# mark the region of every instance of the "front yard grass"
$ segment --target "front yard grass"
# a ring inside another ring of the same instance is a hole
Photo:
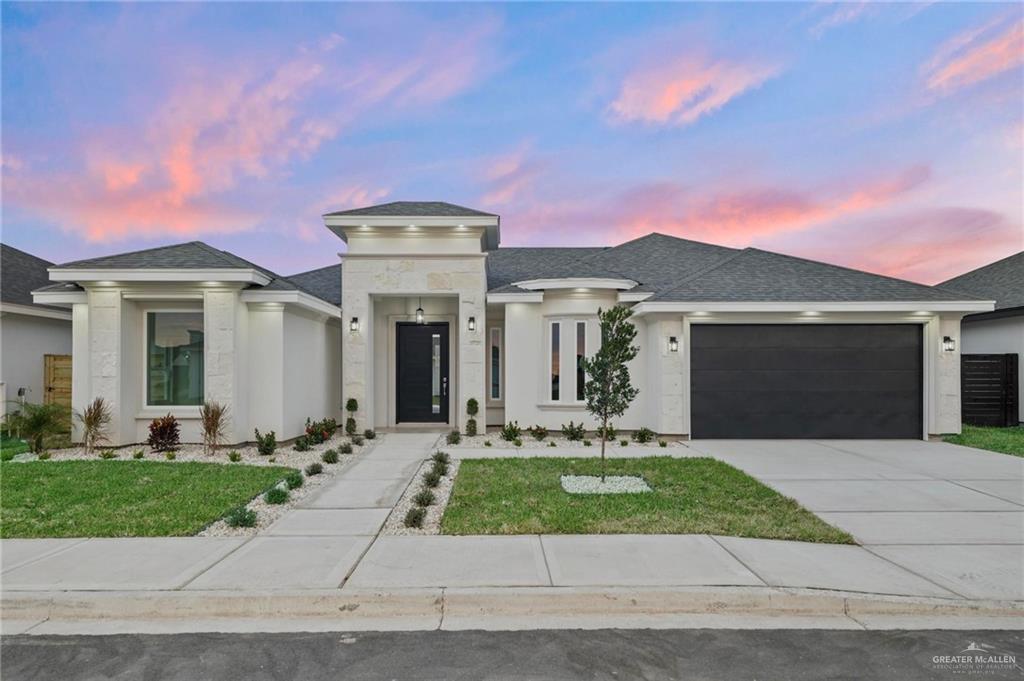
[[[441,526],[442,534],[676,534],[709,534],[833,543],[855,543],[850,535],[829,525],[793,501],[725,463],[709,458],[688,458],[650,457],[635,459],[614,459],[607,462],[608,475],[641,475],[654,490],[646,494],[571,495],[561,490],[560,475],[600,475],[600,460],[593,458],[541,458],[463,459]]]
[[[107,461],[77,461],[5,463],[0,466],[0,538],[71,537],[140,537],[193,535],[234,507],[244,504],[283,478],[290,468],[229,465],[197,462]]]
[[[988,450],[1017,456],[1024,457],[1024,426],[1008,427],[1003,428],[975,426],[964,424],[960,435],[945,436],[944,441],[948,443]]]

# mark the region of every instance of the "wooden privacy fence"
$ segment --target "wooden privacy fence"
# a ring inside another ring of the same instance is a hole
[[[965,354],[961,356],[962,418],[964,423],[983,426],[1014,426],[1018,424],[1018,376],[1018,354]]]

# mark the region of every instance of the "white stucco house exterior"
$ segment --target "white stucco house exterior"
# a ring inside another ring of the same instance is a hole
[[[32,290],[48,283],[48,269],[53,263],[5,244],[0,244],[0,415],[4,414],[21,401],[40,403],[50,401],[66,402],[68,395],[58,394],[65,385],[51,380],[47,385],[46,372],[50,368],[52,380],[54,373],[66,371],[71,350],[72,328],[70,310],[60,307],[36,304],[32,297]]]
[[[1024,403],[1024,308],[1024,251],[958,276],[939,285],[943,287],[994,300],[995,310],[965,316],[962,325],[962,352],[968,354],[1016,354],[1018,358],[1018,407]],[[1019,417],[1024,423],[1024,409],[1018,409]]]
[[[669,437],[926,437],[960,430],[959,342],[963,315],[992,311],[992,300],[750,248],[734,249],[655,234],[607,248],[501,248],[499,216],[442,202],[397,202],[324,215],[325,225],[348,245],[337,264],[286,278],[200,241],[69,263],[50,268],[51,285],[35,290],[35,302],[69,307],[73,315],[74,402],[77,407],[102,394],[116,407],[116,444],[143,441],[150,418],[172,412],[183,422],[183,439],[198,439],[197,407],[205,398],[230,405],[233,441],[252,440],[252,429],[275,430],[282,439],[300,435],[305,418],[342,417],[346,399],[357,399],[359,428],[464,428],[468,399],[479,402],[478,423],[494,426],[509,421],[555,429],[571,420],[594,427],[583,406],[578,358],[599,348],[598,309],[616,305],[631,306],[640,352],[630,369],[640,396],[616,426],[625,431],[645,426]]]

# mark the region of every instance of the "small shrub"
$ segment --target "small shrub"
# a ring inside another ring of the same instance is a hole
[[[354,398],[349,398],[346,402],[345,410],[351,414],[354,414],[358,409],[358,401]]]
[[[274,505],[278,505],[286,503],[289,497],[289,490],[276,486],[266,492],[264,496],[266,503]]]
[[[484,444],[485,447],[491,447],[492,445],[492,444],[490,440],[485,440],[483,444]]]
[[[667,447],[668,443],[664,440],[659,440],[658,445],[659,443],[659,447],[663,448]]]
[[[299,471],[293,471],[286,474],[284,480],[289,489],[296,489],[302,486],[304,482],[303,474]]]
[[[247,528],[256,526],[257,516],[255,511],[242,506],[230,510],[223,518],[228,526],[234,528],[245,527]]]
[[[436,472],[437,471],[432,470],[423,475],[423,479],[424,483],[428,488],[432,488],[437,487],[441,479],[441,475]]]
[[[339,449],[342,454],[352,454],[353,448],[350,443],[344,443],[340,445]]]
[[[599,425],[596,432],[598,438],[602,438],[608,441],[615,441],[617,432],[613,425],[610,424],[605,428]]]
[[[519,438],[513,439],[513,443],[515,447],[522,447],[523,441]]]
[[[293,450],[301,452],[308,451],[310,448],[310,443],[307,436],[299,436],[293,444]]]
[[[474,398],[467,399],[466,413],[471,417],[475,417],[479,412],[479,405],[478,401]]]
[[[176,459],[176,452],[172,450],[170,450],[165,452],[165,458],[170,461],[172,461]]]
[[[416,494],[413,498],[414,503],[419,506],[424,507],[432,505],[435,501],[435,494],[429,490],[422,490]]]
[[[357,431],[357,424],[355,418],[350,416],[346,420],[345,430],[346,434],[350,436],[354,435]]]
[[[453,430],[449,432],[446,438],[446,443],[450,445],[458,445],[461,441],[461,433],[457,430]]]
[[[273,454],[277,447],[276,435],[275,431],[270,431],[265,434],[261,434],[259,430],[255,428],[255,436],[257,444],[257,450],[259,455],[264,456],[269,456]]]
[[[175,448],[180,445],[180,436],[179,425],[176,419],[173,415],[169,414],[165,416],[157,418],[152,420],[149,426],[149,433],[147,444],[156,451],[167,451]]]
[[[107,432],[112,419],[111,410],[103,397],[97,397],[79,413],[74,413],[81,426],[82,440],[86,454],[92,454],[98,445],[108,440]]]
[[[407,512],[404,519],[404,523],[406,527],[415,528],[421,528],[426,516],[426,510],[422,507],[414,507]]]
[[[501,436],[504,441],[513,441],[519,439],[522,433],[522,429],[515,420],[504,425],[501,430]]]
[[[107,449],[109,450],[102,450],[99,454],[100,459],[108,459],[106,460],[117,458],[117,454],[115,451]]]
[[[449,467],[447,463],[442,461],[434,461],[431,471],[436,473],[440,476],[444,476],[447,475]]]
[[[575,424],[572,420],[567,424],[563,424],[561,427],[561,431],[564,437],[570,441],[578,441],[583,440],[585,433],[584,425],[582,421],[578,424]]]
[[[310,464],[305,468],[305,472],[307,476],[313,476],[321,474],[323,471],[323,467],[321,463],[315,462]]]
[[[584,439],[583,442],[584,446],[588,447],[592,446],[592,441],[588,439]]]
[[[554,441],[550,441],[548,445],[548,447],[556,447],[556,443]]]
[[[325,463],[330,464],[334,464],[338,463],[339,458],[337,450],[333,449],[329,449],[321,454],[321,460]]]
[[[203,432],[203,440],[204,450],[207,455],[213,454],[224,439],[227,428],[227,424],[229,408],[216,402],[204,402],[200,410],[200,420]]]
[[[433,461],[438,462],[444,463],[446,464],[450,462],[450,457],[446,452],[442,451],[437,451],[431,457]]]
[[[353,435],[351,438],[351,443],[357,446],[362,446],[364,443],[364,437],[357,435]]]
[[[238,462],[242,460],[242,456],[237,450],[233,450],[228,453],[228,457],[229,461],[234,462]]]
[[[43,461],[49,460],[53,454],[48,451],[43,451],[38,454],[38,460]]]
[[[629,445],[629,440],[625,439],[623,439],[619,441],[620,446],[625,447]]]
[[[643,444],[649,443],[655,439],[656,435],[652,430],[646,427],[642,427],[632,433],[632,438],[635,442]]]
[[[327,418],[314,422],[307,418],[304,431],[307,442],[311,445],[316,445],[324,442],[334,435],[338,428],[337,422],[332,418]]]
[[[144,450],[141,449],[137,450],[133,453],[133,459],[137,459],[136,460],[145,458],[144,457]]]
[[[272,456],[268,458],[268,462],[272,463],[276,462],[276,456]]]
[[[37,454],[43,451],[45,439],[49,436],[56,435],[66,432],[68,423],[68,408],[57,403],[41,404],[26,403],[17,403],[17,410],[7,413],[5,424],[7,432],[18,432],[29,447],[30,452]]]
[[[466,423],[466,435],[471,437],[477,435],[477,421],[473,418],[469,418]]]
[[[372,429],[366,429],[363,434],[366,440],[371,440],[375,439],[376,435],[375,431]]]
[[[548,435],[548,428],[538,425],[534,425],[527,430],[537,441],[541,441],[545,439]]]

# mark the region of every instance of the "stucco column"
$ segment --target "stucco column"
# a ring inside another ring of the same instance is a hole
[[[205,290],[204,295],[204,397],[205,401],[214,402],[228,406],[229,426],[225,438],[230,442],[237,442],[247,438],[239,431],[246,426],[246,411],[244,402],[240,404],[238,379],[241,373],[237,360],[237,350],[238,336],[236,332],[238,323],[239,292],[235,290]]]
[[[343,410],[348,399],[353,398],[358,401],[359,408],[355,416],[360,429],[373,427],[374,421],[372,393],[373,339],[373,326],[371,298],[368,290],[373,281],[374,261],[355,259],[345,259],[342,269],[343,284],[342,289],[342,393],[341,406]],[[358,328],[354,331],[349,328],[353,317],[358,319]]]
[[[931,344],[931,350],[936,353],[936,370],[935,375],[937,383],[933,391],[938,397],[937,407],[934,421],[929,429],[929,434],[938,434],[959,433],[961,429],[961,388],[960,381],[961,359],[961,346],[960,331],[962,315],[943,315],[939,317],[935,335],[929,338],[930,334],[925,334],[925,342]],[[956,347],[955,351],[946,351],[942,349],[942,338],[948,336],[955,341]]]
[[[130,431],[134,414],[130,413],[133,406],[122,403],[121,381],[122,377],[121,353],[122,347],[122,311],[123,303],[120,289],[92,289],[87,291],[90,311],[85,316],[88,326],[88,386],[83,405],[98,397],[103,397],[115,417],[109,427],[109,439],[112,444],[122,444],[133,441],[134,433]]]
[[[479,405],[479,412],[475,417],[479,433],[485,431],[487,422],[486,411],[485,333],[486,317],[485,293],[481,290],[478,294],[463,290],[459,299],[459,358],[460,380],[456,412],[452,421],[453,427],[463,431],[468,417],[465,407],[469,399],[475,398]],[[468,321],[471,316],[475,319],[475,330],[468,331]]]
[[[72,306],[72,357],[77,358],[72,361],[72,409],[81,412],[90,400],[90,369],[91,361],[89,355],[89,305],[85,303],[77,303]],[[81,430],[77,419],[72,418],[72,441],[77,442],[81,441]]]
[[[684,410],[689,408],[685,401],[683,374],[686,345],[683,338],[683,325],[681,319],[656,319],[649,322],[646,349],[648,356],[648,383],[650,394],[646,400],[646,404],[654,420],[652,426],[658,433],[671,434],[684,434]],[[677,339],[678,349],[673,352],[669,347],[669,340],[672,336]]]

